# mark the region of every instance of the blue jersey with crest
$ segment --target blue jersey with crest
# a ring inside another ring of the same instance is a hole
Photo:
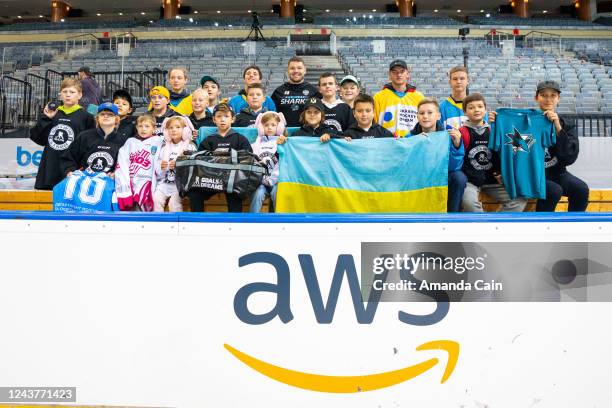
[[[463,106],[462,102],[455,102],[450,96],[440,103],[440,111],[441,117],[440,121],[442,125],[445,130],[455,129],[459,129],[467,119],[465,115],[463,110]]]
[[[502,176],[506,190],[512,199],[517,197],[546,199],[546,183],[544,162],[545,150],[556,143],[556,134],[554,124],[546,118],[541,110],[531,109],[516,109],[502,108],[497,110],[496,120],[492,125],[492,130],[490,134],[489,148],[500,153]]]
[[[115,190],[115,183],[113,179],[106,174],[102,172],[95,173],[90,171],[83,171],[77,170],[56,185],[53,190],[53,195],[54,211],[65,212],[88,213],[98,213],[110,211],[119,211]]]

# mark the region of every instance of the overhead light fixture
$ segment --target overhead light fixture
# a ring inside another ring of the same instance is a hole
[[[347,17],[346,20],[348,23],[350,21]]]
[[[97,16],[101,16],[101,14],[100,13],[96,13]]]
[[[179,20],[182,18],[178,15],[174,17],[176,18],[175,19]]]
[[[152,24],[155,22],[152,20],[150,20],[149,23]]]
[[[484,9],[483,11],[481,8],[480,13],[484,13]]]
[[[548,11],[547,10],[543,10],[543,14],[546,14]]]
[[[214,24],[215,27],[218,27],[219,25],[218,21],[217,23],[216,21]]]
[[[486,18],[490,18],[491,16],[492,15],[488,13],[484,16],[486,16]]]
[[[457,13],[461,13],[461,11],[463,10],[459,9],[458,8]]]
[[[352,14],[353,10],[354,9],[349,9],[349,13],[350,11]]]
[[[64,20],[63,18],[59,21],[63,23],[64,21],[65,23],[65,18]]]
[[[438,9],[436,9],[435,8],[434,13],[438,13]]]
[[[146,13],[145,12],[141,12],[141,15],[146,15]]]
[[[20,19],[23,17],[19,15],[18,14],[17,18]]]
[[[44,18],[44,16],[42,15],[37,16],[40,18]]]
[[[198,13],[197,9],[195,12],[194,10],[194,14],[198,14]]]
[[[253,11],[251,10],[247,10],[248,13],[251,13]]]
[[[229,24],[228,27],[230,27],[230,28],[234,26],[231,24]]]
[[[331,11],[328,9],[324,10],[328,13]]]
[[[371,19],[374,17],[371,15],[369,15],[368,18]]]
[[[220,14],[222,12],[219,10],[217,10],[217,14]]]
[[[117,13],[121,16],[123,16],[123,13],[121,12]]]
[[[193,21],[193,18],[189,18],[189,22],[192,23],[193,23],[194,19]]]
[[[372,9],[372,12],[376,12],[378,10],[376,9]]]
[[[306,21],[306,18],[302,18],[302,21]]]

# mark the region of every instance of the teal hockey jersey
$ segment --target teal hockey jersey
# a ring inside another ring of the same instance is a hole
[[[556,133],[553,123],[546,118],[541,110],[533,109],[516,109],[502,108],[497,110],[496,120],[492,125],[492,130],[490,134],[489,149],[499,152],[503,181],[509,196],[513,199],[517,197],[546,199],[546,183],[544,161],[545,149],[555,144],[556,140]]]

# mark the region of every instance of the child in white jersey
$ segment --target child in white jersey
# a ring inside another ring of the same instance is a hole
[[[138,135],[128,139],[124,145],[119,151],[115,175],[116,192],[120,209],[126,211],[153,211],[153,191],[155,191],[155,158],[163,140],[160,136],[154,136],[156,122],[152,115],[143,115],[138,118],[136,125]]]

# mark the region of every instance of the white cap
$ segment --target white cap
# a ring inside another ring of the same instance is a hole
[[[348,76],[343,77],[340,82],[340,85],[342,85],[346,82],[353,82],[357,85],[359,86],[359,81],[355,76],[351,75],[346,75]]]

